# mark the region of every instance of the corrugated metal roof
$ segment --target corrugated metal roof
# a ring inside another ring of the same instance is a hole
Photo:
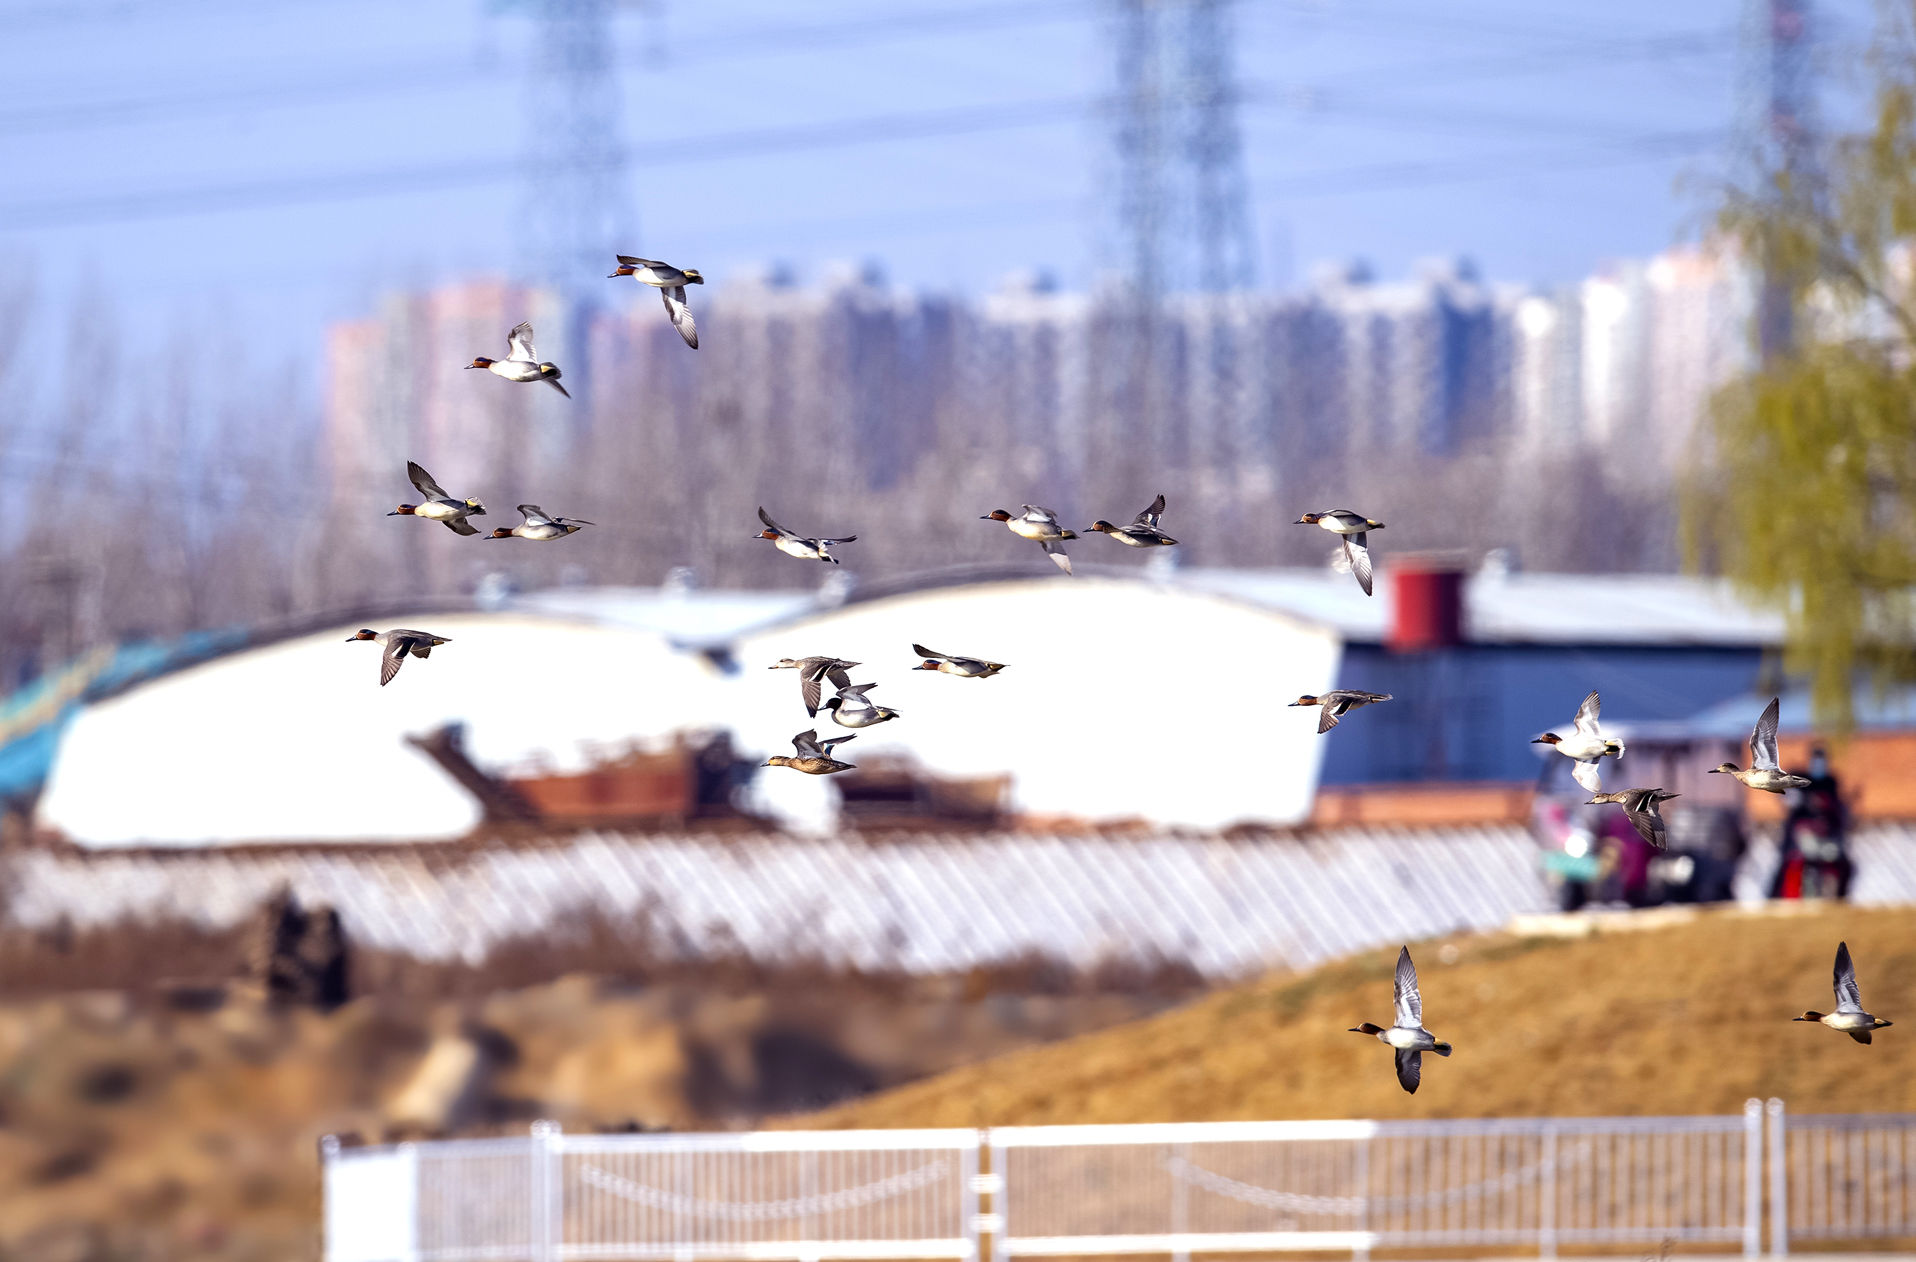
[[[1633,723],[1621,718],[1615,725],[1621,735],[1638,739],[1714,739],[1738,742],[1747,741],[1754,724],[1775,693],[1749,693],[1710,707],[1684,720]],[[1856,728],[1865,731],[1904,731],[1916,729],[1916,687],[1899,687],[1880,692],[1865,683],[1856,688],[1852,700]],[[1792,689],[1780,693],[1778,730],[1783,735],[1816,733],[1827,729],[1815,722],[1809,689]]]
[[[339,908],[351,939],[369,948],[476,963],[509,938],[563,935],[567,924],[592,913],[631,927],[635,940],[662,958],[693,961],[742,955],[759,962],[936,974],[1042,957],[1081,969],[1109,963],[1182,963],[1213,979],[1240,976],[1279,966],[1299,967],[1371,946],[1505,923],[1514,915],[1549,909],[1533,843],[1521,829],[1503,827],[1435,830],[1345,830],[1306,840],[1236,841],[1213,838],[992,835],[874,843],[852,838],[591,835],[550,845],[457,852],[325,849],[126,853],[18,852],[6,859],[10,920],[26,928],[182,917],[210,926],[235,925],[281,886]]]
[[[1466,577],[1464,601],[1467,637],[1478,641],[1545,644],[1587,644],[1765,646],[1780,644],[1785,634],[1782,616],[1755,609],[1738,599],[1727,582],[1676,575],[1595,575],[1483,572]],[[1325,568],[1264,570],[1190,569],[1178,571],[1174,582],[1270,607],[1331,628],[1350,640],[1381,641],[1387,632],[1393,597],[1387,546],[1380,542],[1378,564],[1382,573],[1375,598],[1366,598],[1350,576]]]
[[[1349,953],[1461,930],[1498,928],[1518,915],[1553,910],[1533,840],[1516,826],[1422,829],[1341,829],[1301,839],[996,835],[873,842],[851,838],[590,835],[528,848],[466,850],[318,848],[234,851],[126,852],[16,851],[0,862],[10,893],[6,919],[27,929],[180,918],[212,927],[236,925],[280,887],[338,908],[355,944],[430,960],[481,963],[492,949],[513,938],[559,939],[585,915],[629,925],[634,942],[660,958],[690,963],[745,957],[758,963],[930,974],[1044,958],[1081,969],[1112,963],[1185,965],[1216,981],[1279,967],[1302,968]],[[1855,835],[1857,903],[1916,903],[1916,826],[1879,824]],[[1776,849],[1759,839],[1746,861],[1738,893],[1758,898]]]
[[[1726,581],[1667,574],[1598,575],[1483,571],[1466,576],[1465,598],[1467,633],[1479,641],[1511,643],[1754,646],[1780,645],[1785,632],[1782,616],[1743,603]],[[685,643],[715,643],[773,623],[798,619],[834,607],[815,593],[689,591],[636,588],[600,588],[539,592],[516,598],[513,606],[531,611],[585,617],[648,629]],[[1085,572],[1155,588],[1186,589],[1237,599],[1331,629],[1352,640],[1380,641],[1387,631],[1392,605],[1389,549],[1380,538],[1379,566],[1383,574],[1375,597],[1365,597],[1349,575],[1324,568],[1227,569],[1166,567],[1148,574],[1088,564]],[[850,601],[856,603],[975,583],[1049,583],[1055,574],[981,565],[956,567],[851,590]]]

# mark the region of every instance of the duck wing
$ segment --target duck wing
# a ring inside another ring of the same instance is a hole
[[[509,348],[508,361],[527,361],[537,363],[538,359],[534,345],[533,327],[529,321],[523,321],[512,328],[508,336]]]
[[[1658,850],[1666,849],[1667,841],[1666,827],[1658,806],[1660,790],[1632,791],[1621,804],[1628,820],[1642,839]]]
[[[430,500],[452,498],[434,481],[429,473],[416,462],[408,461],[407,466],[409,480],[422,495]]]
[[[1579,761],[1573,764],[1572,775],[1576,783],[1593,794],[1601,792],[1602,788],[1600,765],[1596,762]]]
[[[551,376],[544,376],[540,379],[567,398],[571,398],[568,390],[561,384],[556,375]]]
[[[688,346],[696,350],[699,344],[696,324],[686,299],[684,285],[664,287],[660,291],[670,320]]]
[[[464,517],[443,519],[445,525],[456,534],[463,536],[471,536],[479,533],[476,527],[472,526]]]
[[[1780,697],[1773,697],[1754,727],[1750,740],[1750,745],[1753,769],[1780,770],[1777,737],[1780,709]]]
[[[849,678],[838,665],[837,659],[829,658],[807,659],[801,665],[801,693],[809,714],[814,718],[822,698],[822,681],[830,676],[837,687],[849,682]]]
[[[824,756],[824,751],[818,743],[816,730],[812,729],[796,735],[792,739],[796,756],[801,758],[817,756]]]
[[[658,267],[664,266],[660,261],[644,259],[634,256],[616,255],[618,262],[622,264],[638,267]]]
[[[390,632],[381,658],[380,673],[380,686],[386,686],[398,674],[407,651],[417,642],[408,637]]]
[[[835,746],[851,740],[856,739],[856,734],[846,734],[824,740],[818,743],[821,750],[826,756],[830,756],[830,752]]]
[[[1364,593],[1369,597],[1373,592],[1373,571],[1371,559],[1366,544],[1367,535],[1364,531],[1343,537],[1344,554]]]
[[[1039,541],[1041,548],[1069,577],[1073,573],[1071,560],[1065,552],[1061,542],[1047,539]]]
[[[856,685],[841,685],[838,689],[836,695],[842,699],[855,700],[870,705],[870,701],[866,694],[877,685],[876,682]]]
[[[1319,734],[1325,733],[1337,726],[1340,718],[1340,708],[1335,702],[1323,701],[1320,706],[1320,718],[1317,730]]]
[[[1404,1090],[1409,1093],[1414,1094],[1419,1086],[1421,1073],[1421,1052],[1413,1049],[1395,1049],[1395,1057],[1397,1078]]]
[[[555,525],[560,524],[547,514],[538,505],[524,504],[517,506],[524,519],[524,524],[531,525],[548,524]]]
[[[920,658],[950,661],[950,656],[932,651],[920,644],[912,643],[912,649]]]
[[[1023,515],[1028,519],[1035,521],[1046,521],[1053,525],[1058,525],[1058,515],[1054,510],[1047,508],[1026,504],[1021,506],[1024,510]]]
[[[1838,1013],[1863,1012],[1852,960],[1846,942],[1839,942],[1832,973]]]
[[[1407,945],[1401,948],[1397,963],[1394,982],[1394,1000],[1397,1026],[1407,1028],[1422,1028],[1422,1019],[1421,997],[1417,975]]]
[[[1160,524],[1161,515],[1166,507],[1166,500],[1163,494],[1158,494],[1149,507],[1142,511],[1134,518],[1133,525],[1147,527],[1155,532]]]
[[[765,526],[781,536],[789,538],[795,537],[792,533],[777,524],[761,505],[757,511],[759,519]]]
[[[1575,731],[1582,737],[1599,738],[1600,697],[1598,692],[1593,690],[1585,698],[1578,709],[1574,723]]]

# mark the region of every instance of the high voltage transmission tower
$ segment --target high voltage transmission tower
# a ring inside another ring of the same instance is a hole
[[[1237,116],[1238,96],[1232,56],[1232,0],[1107,0],[1112,18],[1116,74],[1114,113],[1117,168],[1117,208],[1127,281],[1140,296],[1167,289],[1217,292],[1249,286],[1254,278],[1248,195]]]
[[[1749,0],[1750,59],[1745,88],[1745,110],[1754,143],[1787,181],[1789,197],[1815,197],[1818,180],[1814,147],[1814,91],[1810,0]],[[1758,322],[1759,350],[1765,360],[1788,352],[1793,342],[1793,289],[1790,278],[1771,275],[1764,278]]]
[[[521,224],[522,266],[529,277],[556,290],[575,314],[598,304],[605,295],[601,279],[612,252],[637,248],[631,236],[634,217],[626,186],[625,149],[614,18],[619,9],[641,7],[626,0],[502,0],[498,8],[533,19],[526,32],[531,48],[526,89],[526,182]]]

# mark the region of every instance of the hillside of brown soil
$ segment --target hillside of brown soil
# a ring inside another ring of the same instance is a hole
[[[1621,917],[1586,938],[1502,933],[1412,945],[1422,984],[1427,1027],[1457,1048],[1449,1060],[1426,1056],[1419,1094],[1407,1095],[1395,1084],[1389,1049],[1346,1030],[1361,1021],[1389,1023],[1395,949],[1374,951],[1301,976],[1282,976],[1218,993],[1143,1021],[1012,1054],[859,1100],[797,1122],[838,1128],[1338,1117],[1396,1118],[1513,1115],[1689,1114],[1738,1111],[1747,1097],[1782,1097],[1794,1112],[1916,1110],[1916,916],[1907,911],[1793,905],[1757,913],[1730,908]],[[1820,1026],[1789,1021],[1806,1009],[1830,1010],[1833,950],[1846,937],[1855,958],[1865,1007],[1898,1023],[1865,1047]]]
[[[329,1133],[370,1141],[449,1135],[520,1133],[536,1118],[554,1118],[570,1131],[732,1128],[917,1077],[1012,1048],[1114,1024],[1162,1008],[1167,1000],[1148,995],[990,993],[961,979],[879,983],[813,979],[735,988],[686,980],[637,987],[579,975],[549,984],[435,1003],[389,994],[358,999],[329,1013],[268,1003],[256,989],[215,985],[143,992],[97,991],[0,1003],[0,1262],[302,1262],[319,1257],[317,1139]]]

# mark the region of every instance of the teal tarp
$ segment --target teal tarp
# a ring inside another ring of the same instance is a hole
[[[250,636],[242,629],[193,632],[172,640],[132,642],[97,651],[57,670],[48,672],[0,702],[0,799],[19,799],[37,793],[49,775],[64,728],[80,707],[111,695],[127,687],[248,644]]]

